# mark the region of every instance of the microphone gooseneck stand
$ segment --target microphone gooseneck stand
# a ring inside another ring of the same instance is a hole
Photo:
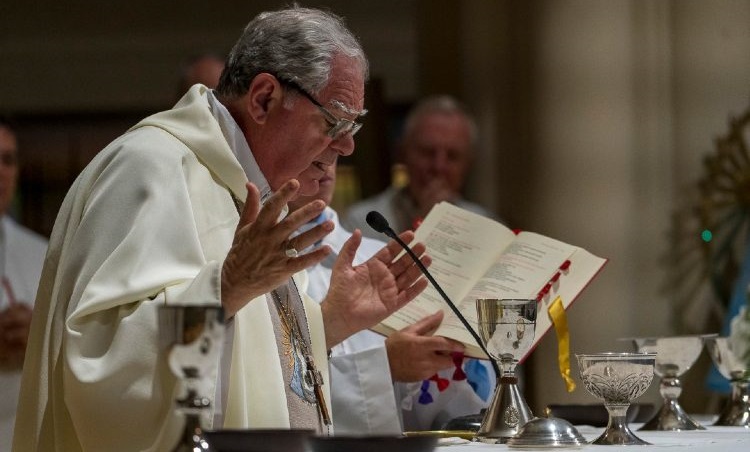
[[[533,414],[521,394],[517,385],[517,377],[513,374],[501,373],[499,362],[491,356],[480,337],[452,302],[415,254],[396,234],[390,227],[386,219],[379,213],[371,210],[366,217],[367,222],[374,230],[385,234],[399,243],[415,262],[422,272],[432,284],[472,336],[479,346],[489,358],[496,375],[497,385],[491,401],[485,412],[480,426],[472,440],[487,443],[506,443],[512,437],[517,434],[520,428],[533,418]]]

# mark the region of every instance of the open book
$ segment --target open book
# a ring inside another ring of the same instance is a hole
[[[425,244],[432,261],[429,271],[478,334],[475,300],[479,298],[508,298],[535,299],[539,301],[534,343],[527,354],[531,351],[553,323],[547,313],[547,306],[559,296],[566,309],[606,263],[606,259],[598,257],[581,248],[535,233],[522,232],[518,234],[496,221],[462,209],[443,201],[433,208],[416,231],[416,240]],[[441,309],[446,313],[442,324],[434,334],[444,336],[462,342],[466,347],[466,355],[481,358],[488,358],[431,283],[418,297],[372,329],[386,335],[403,328]]]

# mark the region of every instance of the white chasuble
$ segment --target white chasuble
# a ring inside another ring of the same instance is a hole
[[[228,144],[208,102],[209,90],[196,84],[174,108],[145,119],[100,152],[75,180],[63,203],[54,226],[36,300],[26,358],[14,442],[14,451],[67,451],[169,450],[181,429],[180,419],[174,412],[176,382],[158,348],[157,307],[166,304],[221,304],[221,269],[239,220],[233,198],[245,200],[247,176]],[[232,322],[235,331],[229,364],[230,395],[222,406],[226,409],[228,427],[290,428],[285,386],[269,304],[262,296],[239,311]],[[325,343],[321,313],[316,303],[303,299],[316,361],[327,383]]]

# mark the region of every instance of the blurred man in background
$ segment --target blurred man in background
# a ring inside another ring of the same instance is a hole
[[[365,219],[368,212],[372,210],[379,211],[389,222],[392,228],[398,232],[415,228],[435,204],[442,201],[448,201],[462,208],[487,216],[492,216],[486,209],[463,198],[461,194],[467,173],[472,163],[474,150],[477,140],[477,127],[473,118],[459,102],[450,96],[441,95],[427,98],[417,103],[406,117],[403,134],[399,147],[399,154],[406,168],[408,179],[406,187],[390,187],[380,194],[353,204],[349,209],[344,224],[351,229],[360,228],[365,236],[379,238],[379,234],[367,226]]]
[[[183,64],[181,68],[178,88],[177,99],[181,98],[192,86],[198,83],[202,84],[211,89],[215,89],[218,85],[220,77],[225,65],[224,58],[216,54],[210,53],[204,53],[187,59]]]
[[[17,187],[19,172],[18,142],[14,131],[9,120],[0,117],[0,451],[10,451],[24,359],[31,320],[31,314],[48,242],[41,236],[15,222],[8,213]]]

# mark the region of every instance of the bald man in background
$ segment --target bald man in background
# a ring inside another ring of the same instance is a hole
[[[474,152],[478,139],[478,129],[475,120],[463,104],[451,96],[437,95],[420,100],[410,111],[405,119],[404,130],[399,145],[399,156],[405,167],[408,178],[407,186],[401,187],[391,187],[374,196],[355,203],[349,208],[343,223],[351,230],[360,228],[365,236],[381,239],[381,234],[367,227],[366,216],[369,211],[379,211],[389,222],[392,228],[398,232],[410,229],[415,229],[435,204],[445,201],[484,216],[494,218],[493,214],[483,207],[465,199],[462,194],[467,175],[474,159]]]

